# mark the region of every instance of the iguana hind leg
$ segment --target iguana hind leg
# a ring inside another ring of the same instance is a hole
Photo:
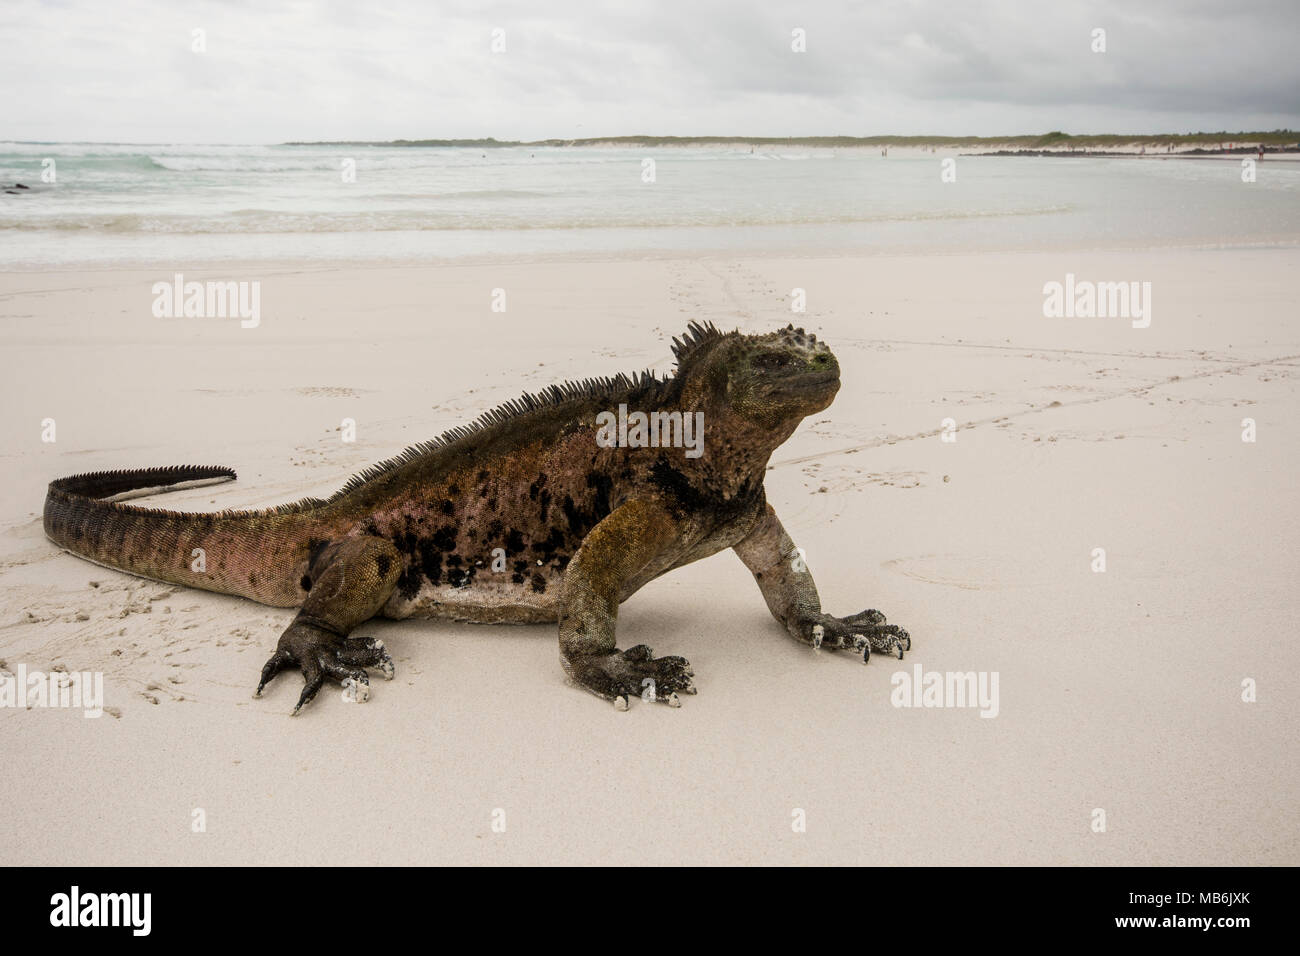
[[[624,585],[672,546],[677,537],[677,524],[663,508],[651,502],[634,501],[619,507],[592,529],[565,570],[559,601],[559,637],[562,664],[567,675],[579,686],[614,703],[616,708],[625,711],[632,696],[679,706],[677,692],[694,693],[690,664],[682,657],[655,658],[649,647],[641,644],[622,652],[615,647],[617,612]]]
[[[402,569],[400,553],[391,542],[375,537],[349,538],[325,547],[308,571],[309,594],[294,621],[281,636],[276,651],[265,665],[255,696],[260,696],[265,685],[286,667],[297,666],[303,673],[305,684],[294,714],[314,698],[327,678],[340,682],[360,702],[369,698],[369,677],[364,667],[377,665],[388,680],[394,676],[393,662],[380,641],[367,638],[348,638],[349,632],[375,615],[390,597]]]

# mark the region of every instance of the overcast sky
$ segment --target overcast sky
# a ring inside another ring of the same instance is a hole
[[[0,5],[0,139],[129,142],[265,143],[299,140],[485,137],[527,139],[633,134],[828,135],[924,134],[995,135],[1063,130],[1070,133],[1247,130],[1300,127],[1300,1],[1170,0],[991,2],[987,0],[844,2],[596,0],[276,2],[153,0],[1,0]],[[1105,28],[1107,52],[1093,54],[1091,31]],[[806,30],[806,53],[791,51],[794,29]],[[206,53],[192,51],[194,28],[206,30]],[[504,31],[505,52],[492,52],[493,30]]]

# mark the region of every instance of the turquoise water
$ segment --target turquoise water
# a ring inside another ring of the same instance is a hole
[[[1259,164],[1257,182],[1242,183],[1240,160],[957,157],[957,182],[941,182],[941,156],[812,149],[684,148],[440,148],[132,145],[0,143],[0,182],[34,186],[22,195],[0,194],[0,266],[263,258],[425,259],[566,254],[660,254],[686,251],[789,252],[857,251],[870,253],[1171,245],[1244,245],[1300,242],[1300,163],[1274,159]],[[42,186],[42,160],[54,159],[56,182]],[[343,182],[344,161],[355,162],[355,182]],[[645,159],[655,160],[654,182],[643,181]]]

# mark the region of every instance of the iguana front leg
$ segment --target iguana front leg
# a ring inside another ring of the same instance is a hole
[[[654,658],[651,649],[642,644],[621,652],[615,645],[615,630],[619,603],[625,584],[679,541],[680,525],[660,505],[647,501],[632,501],[617,508],[591,530],[566,568],[559,597],[559,638],[562,667],[574,682],[593,693],[614,702],[616,709],[627,710],[629,698],[638,695],[679,707],[676,691],[695,693],[689,663],[682,657]]]
[[[765,514],[747,536],[733,548],[752,573],[773,616],[798,640],[814,647],[850,648],[862,652],[864,664],[873,649],[897,654],[899,660],[912,645],[906,629],[887,624],[883,614],[872,608],[842,619],[822,613],[818,591],[801,553],[796,547],[769,504]]]
[[[294,621],[280,638],[275,654],[266,662],[255,696],[282,670],[292,665],[300,668],[306,682],[293,715],[314,698],[327,678],[343,683],[360,702],[369,698],[369,678],[364,666],[378,666],[389,681],[394,677],[393,661],[380,640],[347,637],[350,631],[375,615],[390,597],[402,570],[401,554],[389,540],[369,536],[345,539],[326,547],[312,564],[303,585],[309,593]]]

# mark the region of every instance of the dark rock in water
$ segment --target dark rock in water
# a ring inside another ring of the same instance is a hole
[[[29,187],[25,185],[20,183],[16,183],[14,188],[25,190],[29,189]]]

